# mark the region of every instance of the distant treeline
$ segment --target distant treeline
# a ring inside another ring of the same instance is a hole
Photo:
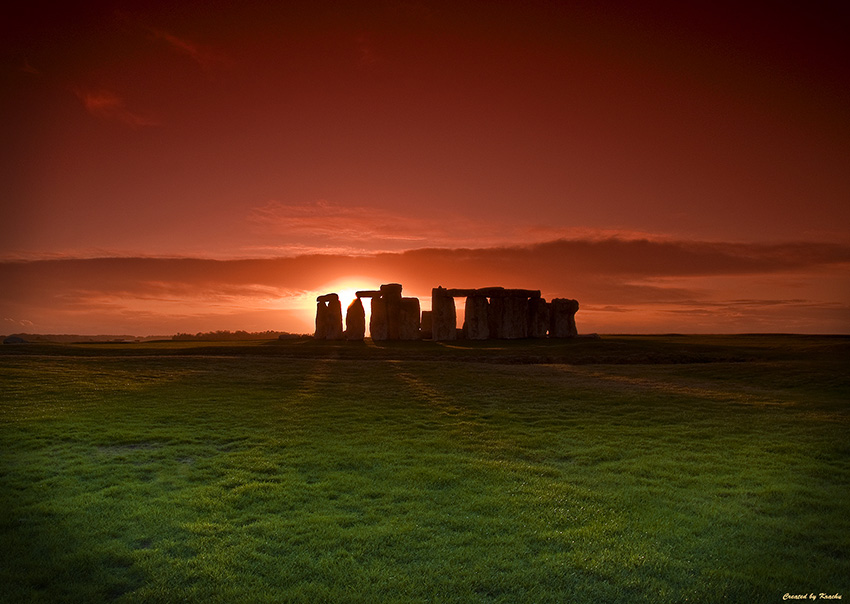
[[[109,335],[104,334],[96,335],[62,334],[44,334],[14,333],[7,338],[17,338],[25,342],[36,343],[96,343],[139,342],[168,339],[168,336],[159,335],[155,336]],[[0,336],[1,340],[7,336]]]
[[[179,333],[170,338],[175,341],[214,340],[232,341],[239,340],[285,339],[295,339],[303,336],[299,334],[294,334],[287,332],[269,330],[261,332],[249,332],[242,330],[232,332],[228,330],[220,330],[209,332],[200,332],[196,334]]]

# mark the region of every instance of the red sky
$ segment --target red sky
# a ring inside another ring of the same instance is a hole
[[[164,334],[224,329],[310,331],[316,294],[398,281],[428,309],[431,286],[540,288],[544,296],[579,299],[578,329],[585,332],[850,332],[850,46],[838,3],[730,2],[386,2],[269,3],[265,2],[90,2],[85,9],[30,4],[3,20],[2,161],[0,176],[0,332]]]

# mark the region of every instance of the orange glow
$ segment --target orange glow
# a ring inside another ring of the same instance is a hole
[[[364,290],[377,289],[381,283],[375,284],[375,280],[370,280],[360,277],[346,277],[335,281],[325,286],[326,293],[336,293],[339,295],[341,304],[343,311],[356,299],[356,292]]]
[[[314,322],[316,309],[315,298],[323,294],[334,293],[338,294],[342,308],[343,322],[344,324],[347,307],[356,299],[356,291],[375,290],[379,288],[381,283],[363,276],[350,276],[333,280],[323,285],[314,292],[310,292],[312,302],[304,311],[305,320]],[[366,314],[367,335],[370,315],[370,299],[362,300]]]
[[[345,310],[356,290],[396,281],[427,310],[432,287],[517,287],[580,300],[580,331],[849,331],[850,143],[850,67],[841,15],[823,4],[775,3],[766,11],[758,3],[492,2],[408,3],[404,2],[298,3],[245,1],[186,5],[179,11],[146,3],[119,12],[100,2],[83,10],[69,2],[48,12],[23,2],[9,18],[3,123],[9,168],[0,209],[1,332],[157,333],[227,329],[313,331],[316,295],[336,291]]]

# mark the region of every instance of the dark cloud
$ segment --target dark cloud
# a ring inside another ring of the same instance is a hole
[[[604,240],[563,240],[523,247],[468,249],[424,249],[367,256],[307,255],[289,258],[222,260],[195,258],[75,258],[4,262],[0,266],[3,281],[19,292],[48,289],[58,292],[76,288],[95,290],[137,292],[166,288],[187,290],[228,286],[266,286],[275,288],[312,289],[326,282],[352,274],[372,276],[378,281],[386,281],[396,276],[403,277],[418,289],[433,287],[440,284],[459,287],[498,284],[517,287],[532,282],[541,282],[552,288],[586,279],[636,280],[650,278],[761,274],[810,268],[850,262],[850,246],[817,243],[753,244],[608,239]]]
[[[192,258],[126,258],[56,259],[0,263],[0,280],[5,286],[0,315],[15,321],[45,322],[49,316],[73,317],[78,321],[102,312],[129,317],[145,315],[148,323],[157,315],[170,321],[182,316],[224,316],[255,312],[264,313],[297,305],[309,308],[308,300],[329,283],[356,276],[376,283],[401,282],[409,295],[428,297],[433,286],[478,287],[497,285],[541,289],[545,297],[575,297],[596,313],[624,315],[635,308],[668,305],[667,313],[680,312],[693,316],[709,311],[721,315],[757,314],[776,309],[762,316],[777,318],[782,309],[804,314],[809,311],[839,317],[847,314],[840,300],[808,300],[784,296],[756,298],[712,291],[711,279],[759,277],[827,270],[832,275],[850,260],[850,246],[815,243],[753,244],[609,239],[605,240],[562,240],[532,246],[480,249],[426,249],[361,257],[314,255],[275,259],[215,260]]]

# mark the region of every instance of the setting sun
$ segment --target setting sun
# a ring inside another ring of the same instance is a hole
[[[310,299],[310,302],[305,310],[305,316],[310,322],[314,321],[316,309],[316,297],[330,293],[336,293],[339,297],[343,318],[348,307],[356,298],[356,292],[367,290],[376,290],[381,286],[381,281],[360,276],[349,276],[329,282],[319,288]],[[370,312],[370,299],[365,297],[362,301],[366,315],[366,326],[368,331]]]
[[[381,283],[379,280],[371,279],[364,277],[351,276],[338,279],[328,283],[321,287],[316,296],[328,293],[334,293],[338,294],[343,311],[345,310],[356,297],[356,292],[366,290],[374,290],[379,288]]]

